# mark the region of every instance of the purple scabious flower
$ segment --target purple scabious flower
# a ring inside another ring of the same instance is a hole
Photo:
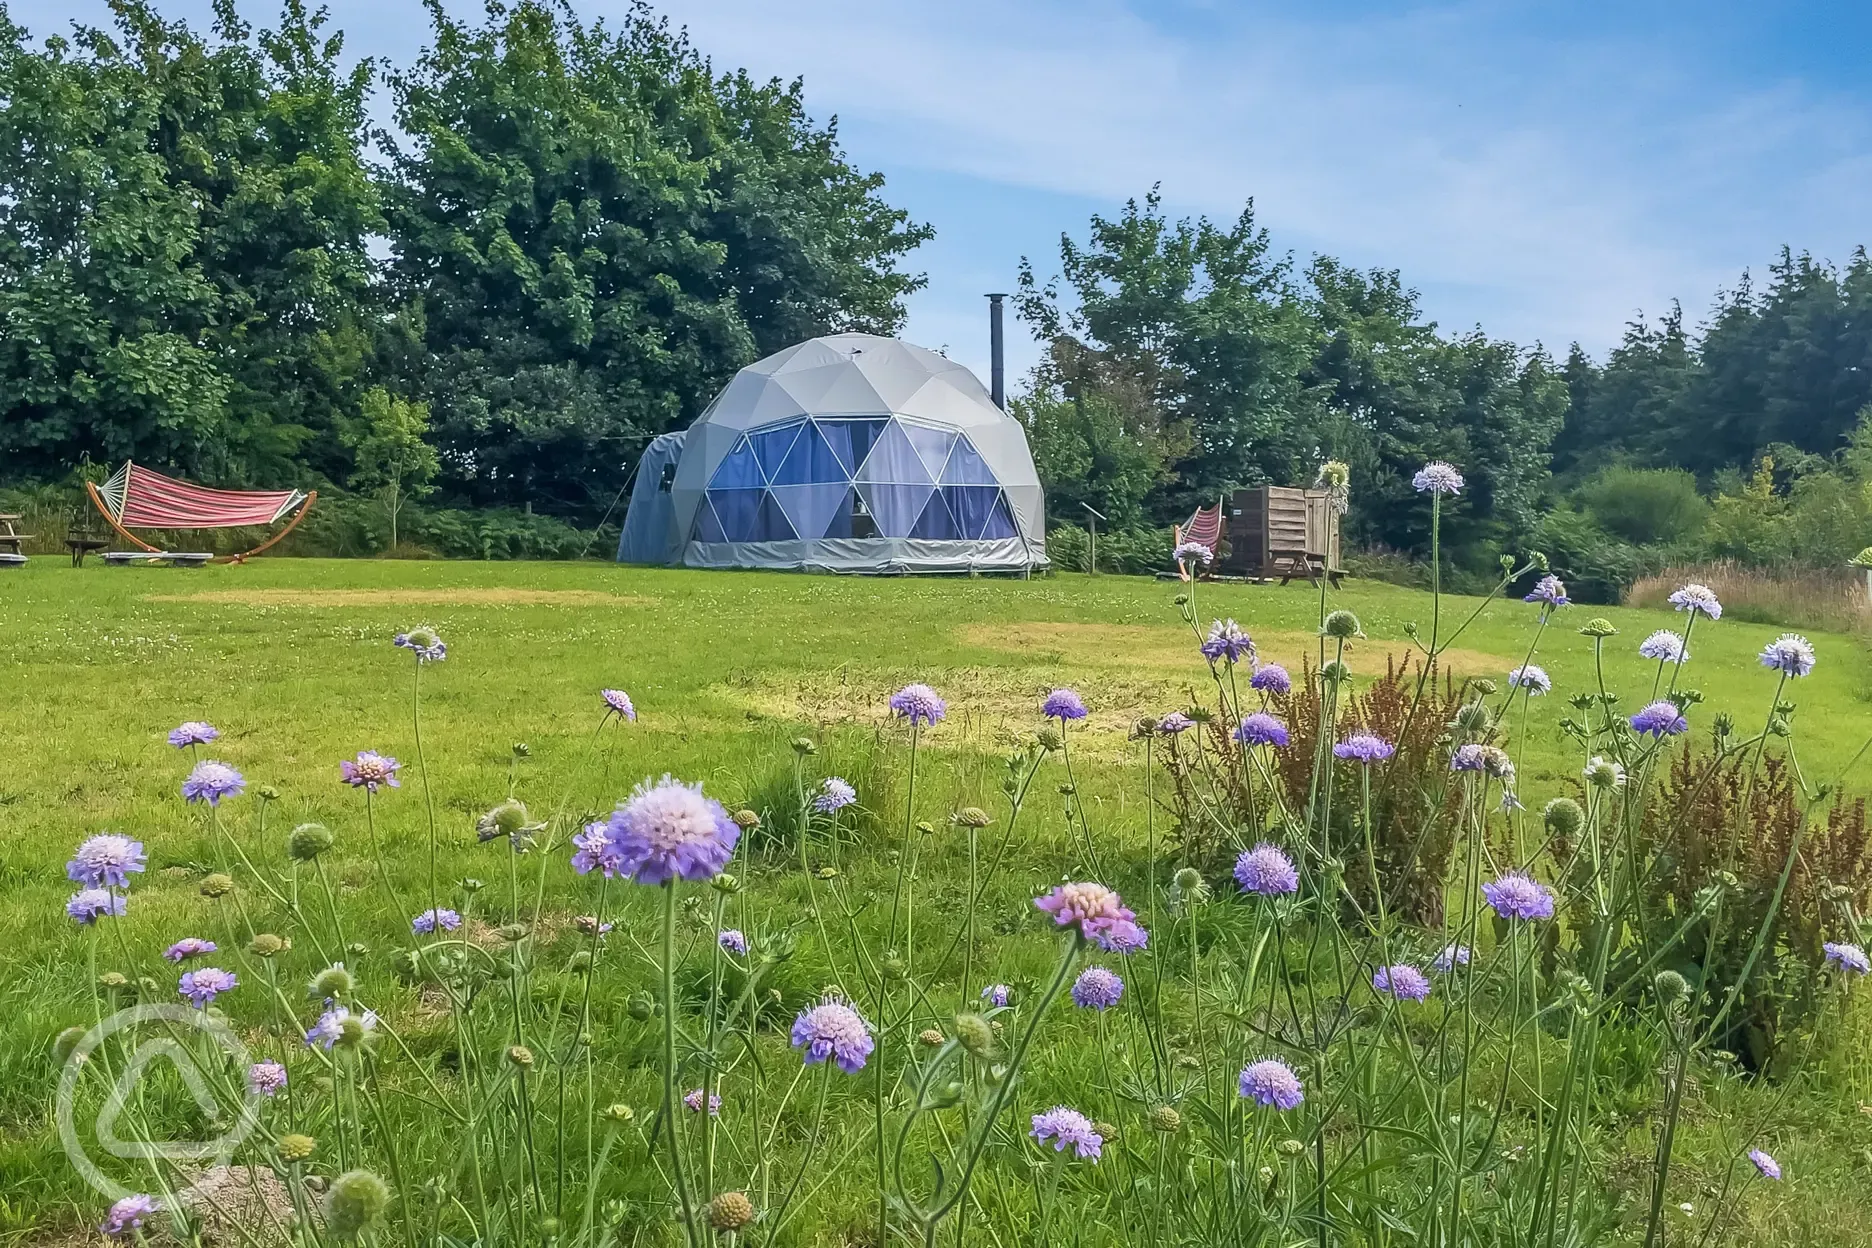
[[[1669,595],[1668,600],[1676,610],[1702,614],[1714,621],[1720,619],[1723,607],[1712,589],[1699,583],[1690,583]]]
[[[1469,946],[1457,943],[1452,943],[1445,946],[1432,962],[1432,969],[1440,973],[1448,973],[1459,966],[1466,966],[1470,963],[1472,952]]]
[[[343,1038],[345,1024],[355,1018],[363,1034],[374,1031],[378,1021],[375,1011],[365,1010],[354,1016],[348,1008],[342,1005],[333,1005],[322,1014],[305,1034],[306,1044],[310,1047],[318,1047],[329,1050]]]
[[[1452,754],[1451,771],[1485,771],[1487,764],[1487,747],[1476,743],[1467,743],[1458,747]]]
[[[1056,1152],[1062,1152],[1070,1146],[1079,1158],[1097,1161],[1101,1155],[1103,1141],[1087,1118],[1077,1111],[1061,1105],[1043,1113],[1033,1114],[1031,1136],[1039,1144],[1051,1142]]]
[[[1506,678],[1511,687],[1525,689],[1530,697],[1544,695],[1552,691],[1552,682],[1545,670],[1537,665],[1529,664],[1511,670]]]
[[[1120,935],[1128,935],[1120,925],[1136,926],[1136,914],[1124,905],[1119,894],[1103,885],[1090,882],[1062,884],[1046,895],[1036,899],[1035,905],[1053,916],[1058,926],[1077,926],[1082,937],[1109,950],[1113,948],[1114,929]]]
[[[1523,598],[1525,602],[1542,604],[1547,607],[1552,608],[1568,605],[1570,601],[1563,582],[1555,575],[1549,574],[1541,578],[1532,591]]]
[[[1201,542],[1187,541],[1177,545],[1173,550],[1173,561],[1180,563],[1192,563],[1205,566],[1211,563],[1214,557],[1213,550]]]
[[[1660,700],[1649,704],[1630,717],[1630,726],[1635,732],[1659,738],[1684,733],[1688,727],[1687,722],[1676,705],[1670,701]]]
[[[1244,718],[1233,734],[1235,741],[1249,747],[1266,745],[1278,748],[1286,747],[1290,741],[1289,731],[1279,718],[1265,712],[1256,712]]]
[[[201,721],[185,721],[169,732],[167,739],[170,744],[179,749],[209,743],[219,738],[218,729],[211,724]]]
[[[1123,995],[1124,987],[1122,980],[1118,975],[1106,968],[1094,966],[1086,969],[1077,977],[1070,990],[1071,997],[1076,1006],[1102,1011],[1116,1005]]]
[[[1200,647],[1201,652],[1212,664],[1220,659],[1233,663],[1245,659],[1253,663],[1256,655],[1256,649],[1250,636],[1244,632],[1233,618],[1213,622],[1208,634]]]
[[[823,814],[833,814],[857,802],[857,794],[855,788],[841,777],[834,776],[823,779],[819,793],[812,800],[812,809]]]
[[[179,995],[189,999],[196,1008],[204,1008],[214,1000],[217,995],[231,990],[237,986],[239,978],[233,973],[212,966],[181,974],[178,990]]]
[[[1043,701],[1042,710],[1044,717],[1058,719],[1062,721],[1085,719],[1088,712],[1082,699],[1076,691],[1068,688],[1054,689]]]
[[[1009,1004],[1011,990],[1007,984],[993,984],[984,988],[980,994],[981,999],[987,1000],[995,1008],[1005,1007]]]
[[[269,1061],[260,1061],[251,1065],[247,1073],[246,1081],[249,1091],[255,1095],[270,1097],[275,1095],[287,1085],[288,1075],[285,1067],[277,1062]]]
[[[1552,918],[1555,911],[1555,900],[1551,889],[1519,873],[1508,873],[1493,882],[1482,885],[1482,890],[1489,906],[1503,919],[1518,920],[1543,920]]]
[[[420,664],[444,660],[447,653],[446,645],[432,627],[421,626],[395,636],[392,644],[412,651]]]
[[[1240,1096],[1264,1106],[1284,1111],[1294,1109],[1304,1101],[1303,1083],[1289,1066],[1277,1059],[1263,1059],[1246,1066],[1240,1073],[1238,1086]]]
[[[749,949],[748,941],[744,933],[738,929],[724,929],[718,932],[718,944],[721,949],[729,953],[737,955],[745,955]]]
[[[1443,461],[1430,461],[1413,476],[1412,483],[1415,490],[1420,493],[1427,492],[1452,495],[1458,494],[1465,484],[1460,471],[1452,465]]]
[[[932,727],[946,716],[946,703],[929,685],[914,682],[891,695],[888,706],[892,714],[908,720],[913,726]]]
[[[691,1113],[700,1113],[703,1108],[704,1088],[696,1088],[685,1094],[682,1099],[685,1106]],[[717,1094],[707,1094],[707,1112],[710,1117],[719,1117],[722,1106],[722,1098]]]
[[[604,826],[602,835],[607,844],[597,861],[607,874],[621,874],[647,885],[659,885],[677,878],[691,881],[706,880],[721,872],[733,856],[741,831],[720,803],[704,796],[700,784],[687,785],[667,775],[657,782],[640,782],[629,800],[618,807]],[[586,844],[579,844],[580,854],[574,861],[575,868],[587,854]]]
[[[1638,646],[1638,652],[1642,657],[1681,664],[1691,657],[1685,646],[1685,638],[1672,630],[1656,630]]]
[[[1157,724],[1157,731],[1162,734],[1175,735],[1179,734],[1194,726],[1194,721],[1181,712],[1174,711],[1160,718]]]
[[[1244,852],[1238,857],[1233,870],[1234,877],[1244,891],[1264,896],[1272,896],[1295,893],[1298,888],[1298,876],[1296,868],[1289,856],[1280,848],[1270,843],[1263,842]]]
[[[1251,688],[1264,693],[1285,695],[1291,691],[1292,685],[1291,677],[1285,668],[1279,664],[1268,663],[1258,666],[1249,683]]]
[[[375,751],[366,750],[359,752],[354,760],[344,760],[339,763],[342,781],[355,788],[363,788],[368,793],[375,793],[382,786],[401,787],[396,774],[400,768],[400,763],[394,758],[383,755]]]
[[[875,1046],[864,1019],[848,1002],[833,998],[802,1011],[796,1018],[791,1033],[791,1047],[802,1049],[805,1065],[818,1064],[831,1057],[845,1074],[856,1074],[862,1069]]]
[[[1401,964],[1377,969],[1371,980],[1373,989],[1401,1001],[1421,1002],[1431,994],[1431,983],[1416,967],[1406,964]]]
[[[607,716],[615,715],[622,720],[636,721],[637,715],[634,705],[626,692],[618,689],[601,689],[600,696],[606,707]]]
[[[460,927],[462,921],[458,912],[449,908],[432,908],[413,917],[410,924],[413,932],[417,934],[431,934],[439,927],[446,931],[454,931]]]
[[[1872,973],[1872,961],[1861,946],[1856,944],[1836,942],[1823,942],[1824,961],[1842,971],[1862,975]]]
[[[1816,663],[1815,651],[1806,638],[1792,633],[1786,633],[1764,647],[1759,657],[1760,665],[1793,677],[1803,677],[1810,674]]]
[[[623,857],[621,849],[610,840],[608,824],[604,822],[594,822],[584,826],[581,832],[574,834],[571,839],[575,852],[572,858],[572,865],[577,873],[582,875],[598,868],[607,879],[623,873]]]
[[[1334,755],[1343,760],[1357,761],[1364,766],[1390,758],[1395,752],[1394,745],[1371,733],[1354,733],[1332,747]]]
[[[1135,922],[1121,921],[1111,925],[1100,942],[1101,946],[1108,951],[1124,954],[1131,954],[1148,946],[1149,933]]]
[[[126,888],[129,884],[128,873],[145,871],[145,853],[143,844],[126,836],[110,833],[104,833],[87,838],[77,849],[67,865],[68,879],[90,887]]]
[[[101,888],[86,888],[72,895],[66,906],[67,915],[81,925],[91,925],[103,917],[120,917],[126,912],[127,902],[124,896]]]
[[[1781,1180],[1783,1176],[1779,1163],[1772,1155],[1758,1148],[1751,1148],[1747,1153],[1748,1158],[1763,1177],[1773,1180]]]
[[[184,937],[165,949],[162,956],[173,963],[179,963],[188,959],[217,951],[217,945],[211,940],[193,937]]]
[[[120,1199],[113,1204],[100,1228],[103,1234],[112,1238],[128,1239],[144,1228],[147,1220],[160,1210],[161,1206],[155,1198],[142,1194],[133,1194]]]
[[[239,795],[245,788],[245,779],[236,769],[218,761],[206,760],[196,764],[182,785],[181,792],[185,800],[192,803],[205,801],[212,806],[217,806],[224,797]]]

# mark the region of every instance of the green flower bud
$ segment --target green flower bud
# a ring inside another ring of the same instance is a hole
[[[505,924],[497,930],[497,935],[505,942],[512,944],[525,939],[528,933],[527,927],[520,923]]]
[[[953,822],[959,826],[978,829],[990,826],[993,821],[992,816],[982,808],[971,806],[958,810],[952,817]]]
[[[962,1047],[973,1056],[986,1060],[991,1059],[997,1052],[998,1046],[993,1029],[983,1016],[973,1013],[962,1013],[955,1017],[955,1035]]]
[[[200,886],[201,895],[213,898],[224,897],[234,890],[235,884],[233,879],[225,873],[215,872],[205,877]]]
[[[940,1047],[944,1042],[945,1038],[942,1032],[933,1028],[928,1028],[920,1032],[918,1036],[919,1042],[928,1047]]]
[[[356,989],[354,979],[343,964],[335,964],[318,974],[310,983],[309,996],[314,999],[340,1001],[348,1000]]]
[[[333,1181],[324,1200],[326,1231],[338,1240],[355,1240],[377,1227],[388,1209],[390,1194],[388,1187],[382,1179],[368,1170],[359,1169],[347,1172]]]
[[[621,1126],[634,1120],[634,1110],[630,1105],[623,1103],[613,1103],[603,1111],[603,1115],[609,1122]]]
[[[1617,635],[1618,630],[1610,621],[1602,617],[1592,617],[1578,630],[1581,635],[1594,638],[1606,638]]]
[[[1041,729],[1037,735],[1037,739],[1042,748],[1050,753],[1062,748],[1064,741],[1062,734],[1055,728],[1050,725]]]
[[[1118,1130],[1116,1125],[1103,1121],[1093,1123],[1093,1130],[1104,1142],[1109,1142],[1117,1138]]]
[[[1352,675],[1351,670],[1344,662],[1335,660],[1324,664],[1319,671],[1319,675],[1322,680],[1328,683],[1338,684],[1350,680]]]
[[[592,967],[592,959],[589,950],[578,950],[572,954],[567,963],[567,969],[570,973],[580,975],[589,973]]]
[[[636,1021],[645,1021],[651,1018],[655,1012],[655,1003],[648,993],[640,992],[631,995],[627,1004],[627,1014]]]
[[[1690,992],[1690,987],[1685,977],[1675,970],[1663,970],[1656,975],[1653,982],[1655,991],[1663,1005],[1668,1009],[1675,1008],[1686,1000]]]
[[[296,827],[288,834],[287,843],[288,855],[295,861],[310,862],[332,847],[335,837],[327,827],[317,823],[305,823]]]
[[[1168,1105],[1161,1105],[1150,1111],[1149,1122],[1152,1129],[1165,1134],[1175,1134],[1181,1130],[1182,1120],[1178,1110]]]
[[[724,1234],[737,1232],[749,1225],[754,1219],[755,1211],[749,1198],[742,1192],[726,1192],[716,1195],[709,1203],[707,1209],[707,1221],[711,1229]]]
[[[711,886],[719,893],[732,896],[740,891],[741,883],[735,875],[727,872],[722,872],[715,875],[711,880]]]
[[[1455,726],[1465,734],[1478,737],[1486,735],[1492,730],[1494,723],[1493,714],[1486,704],[1478,700],[1465,703],[1458,709]]]
[[[506,1054],[509,1063],[523,1071],[529,1069],[534,1065],[535,1059],[534,1055],[528,1047],[518,1044],[507,1047]]]
[[[310,1158],[315,1152],[316,1142],[314,1138],[304,1134],[290,1133],[280,1137],[278,1144],[278,1153],[282,1160],[290,1163],[301,1162]]]
[[[761,819],[757,812],[750,809],[741,809],[734,812],[731,818],[734,823],[743,830],[750,830],[761,826]]]
[[[272,933],[258,933],[249,942],[248,951],[255,956],[262,958],[270,958],[291,949],[291,941]]]
[[[129,987],[129,979],[119,972],[108,971],[100,974],[98,978],[98,985],[107,991],[116,991]]]
[[[1569,837],[1576,836],[1584,825],[1584,812],[1576,800],[1561,795],[1552,799],[1543,808],[1543,819],[1546,827],[1558,836]]]
[[[811,739],[803,736],[792,740],[791,747],[794,752],[801,756],[811,756],[816,754],[816,745]]]
[[[1320,632],[1325,636],[1344,640],[1363,636],[1360,622],[1355,614],[1348,610],[1340,609],[1327,614]]]

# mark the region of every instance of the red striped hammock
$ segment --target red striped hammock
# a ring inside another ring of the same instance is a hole
[[[157,528],[219,528],[273,524],[309,497],[303,491],[230,491],[197,486],[128,462],[97,491],[112,519],[124,527]]]

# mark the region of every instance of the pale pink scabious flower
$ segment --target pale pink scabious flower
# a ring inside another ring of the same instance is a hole
[[[1136,925],[1136,914],[1124,905],[1119,894],[1104,885],[1092,882],[1062,884],[1035,902],[1036,906],[1053,916],[1057,926],[1076,926],[1082,937],[1111,950],[1114,935],[1123,936],[1129,935],[1120,925]]]

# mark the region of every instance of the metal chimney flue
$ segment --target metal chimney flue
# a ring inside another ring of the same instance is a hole
[[[990,302],[991,367],[990,384],[992,402],[999,408],[1006,410],[1005,377],[1005,352],[1003,310],[1006,293],[990,293],[986,296]]]

